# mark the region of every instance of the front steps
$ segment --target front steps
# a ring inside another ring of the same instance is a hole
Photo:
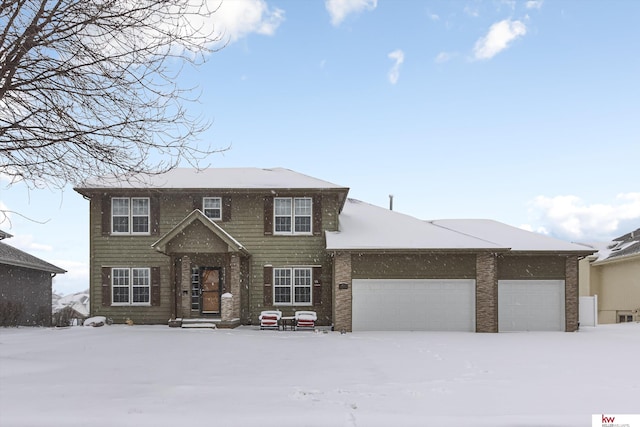
[[[206,328],[211,329],[226,328],[224,329],[234,328],[240,325],[240,319],[234,319],[230,321],[223,321],[219,318],[178,318],[174,319],[170,319],[168,323],[169,327],[178,327],[191,329],[192,328]]]

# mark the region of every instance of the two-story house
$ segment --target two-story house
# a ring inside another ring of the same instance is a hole
[[[176,319],[208,318],[218,320],[221,327],[255,323],[261,310],[277,308],[287,314],[302,309],[317,311],[319,325],[331,325],[337,330],[450,330],[483,331],[547,329],[571,331],[577,329],[577,259],[594,251],[492,221],[471,220],[425,221],[347,198],[350,189],[286,169],[216,168],[204,170],[176,169],[164,174],[89,182],[75,189],[90,201],[91,314],[108,316],[116,322],[151,324],[179,323]],[[224,306],[228,315],[221,319]]]

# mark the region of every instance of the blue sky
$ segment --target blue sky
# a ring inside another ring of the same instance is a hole
[[[213,125],[200,139],[228,151],[207,158],[211,167],[284,167],[351,188],[350,196],[385,207],[393,193],[395,210],[424,219],[461,218],[489,218],[572,241],[607,240],[640,227],[640,71],[640,1],[543,1],[225,0],[209,25],[224,34],[229,44],[196,70],[187,69],[180,77],[185,86],[198,85],[199,103],[190,106],[190,112],[213,120]],[[2,182],[0,205],[44,223],[31,222],[13,214],[0,228],[16,236],[5,241],[70,271],[54,280],[54,288],[64,294],[88,288],[88,202],[70,189],[28,191],[19,184],[8,187]]]

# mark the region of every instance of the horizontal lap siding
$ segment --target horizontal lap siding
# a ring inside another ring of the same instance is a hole
[[[352,258],[352,279],[408,279],[429,278],[436,279],[440,278],[453,279],[475,279],[476,273],[476,254],[463,255],[445,254],[354,254]]]
[[[160,210],[159,235],[149,236],[102,236],[102,217],[101,212],[102,196],[92,197],[91,210],[91,260],[92,282],[91,299],[92,313],[112,317],[116,322],[130,317],[135,323],[166,323],[170,316],[173,301],[172,284],[174,278],[170,276],[170,258],[154,250],[151,245],[185,218],[194,209],[194,200],[204,196],[229,196],[227,193],[212,191],[208,192],[184,192],[169,195],[163,194],[160,198]],[[263,307],[263,266],[268,263],[275,266],[322,265],[322,305],[304,308],[318,311],[319,324],[329,324],[331,317],[331,258],[326,254],[324,232],[317,236],[264,236],[264,197],[269,194],[240,192],[231,194],[230,221],[215,221],[218,225],[242,244],[251,255],[248,264],[242,268],[249,280],[244,280],[241,287],[244,294],[240,296],[249,307],[246,317],[255,320]],[[161,305],[157,307],[102,307],[101,288],[101,270],[102,266],[144,267],[161,266]],[[331,193],[322,193],[322,230],[337,230],[338,196]],[[288,313],[293,311],[298,307],[284,306],[282,310]],[[175,248],[180,253],[194,251],[194,246],[186,250]],[[314,197],[320,195],[310,192],[303,194]],[[113,196],[127,195],[114,192]],[[283,192],[277,196],[288,196]],[[200,251],[207,247],[196,247]],[[215,245],[217,250],[221,249],[220,245]],[[223,216],[228,218],[228,213]]]

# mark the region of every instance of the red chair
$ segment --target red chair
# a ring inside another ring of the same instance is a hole
[[[282,316],[282,312],[278,310],[270,310],[266,311],[262,311],[259,317],[260,323],[260,329],[279,329],[279,321]]]
[[[317,315],[315,311],[296,311],[294,316],[295,318],[296,329],[299,328],[306,328],[315,329],[315,323],[317,319]]]

